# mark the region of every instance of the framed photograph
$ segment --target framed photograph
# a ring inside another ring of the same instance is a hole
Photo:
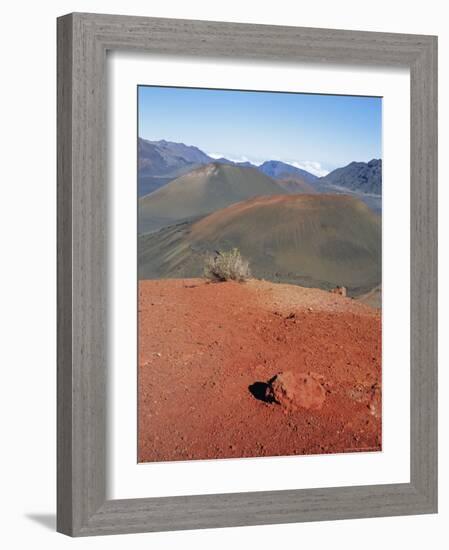
[[[437,38],[432,36],[395,34],[74,13],[58,20],[58,532],[78,536],[432,513],[437,512]]]

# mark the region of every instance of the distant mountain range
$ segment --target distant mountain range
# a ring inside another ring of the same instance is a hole
[[[257,168],[270,177],[277,179],[283,179],[291,177],[299,177],[307,183],[313,183],[319,181],[318,177],[304,170],[280,161],[271,160],[265,162]]]
[[[348,165],[344,167],[336,169],[320,180],[321,182],[331,186],[339,187],[345,189],[370,194],[381,195],[382,189],[382,161],[379,159],[373,159],[367,163],[363,162],[352,162]]]
[[[310,185],[318,192],[340,192],[347,190],[352,192],[381,195],[382,165],[381,160],[374,159],[367,163],[363,162],[353,162],[346,166],[335,170],[324,177],[319,177],[307,171],[278,160],[268,160],[258,167],[249,162],[235,162],[225,158],[215,159],[196,147],[164,140],[156,141],[150,141],[139,137],[138,148],[138,162],[139,196],[144,196],[164,186],[169,182],[201,166],[212,163],[216,163],[247,168],[254,168],[275,180],[294,180]]]
[[[193,146],[188,146],[181,143],[168,142],[164,140],[156,141],[149,141],[139,137],[138,146],[139,175],[164,176],[177,176],[188,171],[195,166],[209,163],[212,159],[198,148]]]

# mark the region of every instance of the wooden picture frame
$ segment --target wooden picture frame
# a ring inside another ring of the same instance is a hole
[[[437,512],[437,37],[429,36],[319,29],[75,13],[58,18],[58,479],[57,530],[75,536],[220,527],[431,513]],[[106,379],[108,362],[107,343],[107,244],[108,240],[106,162],[106,54],[107,50],[130,50],[149,53],[271,60],[406,66],[411,74],[411,264],[411,476],[410,483],[119,500],[106,500]]]

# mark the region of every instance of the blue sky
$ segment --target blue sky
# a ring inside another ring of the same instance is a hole
[[[139,136],[151,140],[162,139],[194,145],[214,157],[222,156],[237,161],[248,160],[258,165],[266,160],[282,160],[320,175],[353,161],[368,161],[374,158],[381,158],[382,143],[381,128],[381,98],[367,97],[269,92],[249,92],[239,91],[138,86],[139,108]]]

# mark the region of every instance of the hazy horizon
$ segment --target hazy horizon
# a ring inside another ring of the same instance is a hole
[[[212,158],[217,160],[221,158],[225,158],[228,160],[235,162],[243,162],[247,161],[250,162],[257,167],[259,167],[266,162],[273,161],[278,161],[307,170],[311,173],[315,173],[314,170],[320,171],[311,163],[310,168],[306,168],[293,161],[288,161],[278,158],[268,158],[256,161],[251,161],[246,155],[242,155],[237,158],[232,156],[222,155],[218,153],[210,152],[206,150],[200,149],[202,151]],[[186,142],[168,140],[164,138],[150,139],[143,136],[137,136],[141,139],[155,143],[166,142],[175,143],[181,145],[197,147],[197,145],[193,143],[184,143]],[[374,157],[367,160],[354,159],[349,162],[368,162],[372,160],[381,160],[381,157]],[[333,170],[323,170],[326,175]],[[335,166],[333,169],[339,168],[344,166]],[[322,174],[314,174],[320,176]]]

